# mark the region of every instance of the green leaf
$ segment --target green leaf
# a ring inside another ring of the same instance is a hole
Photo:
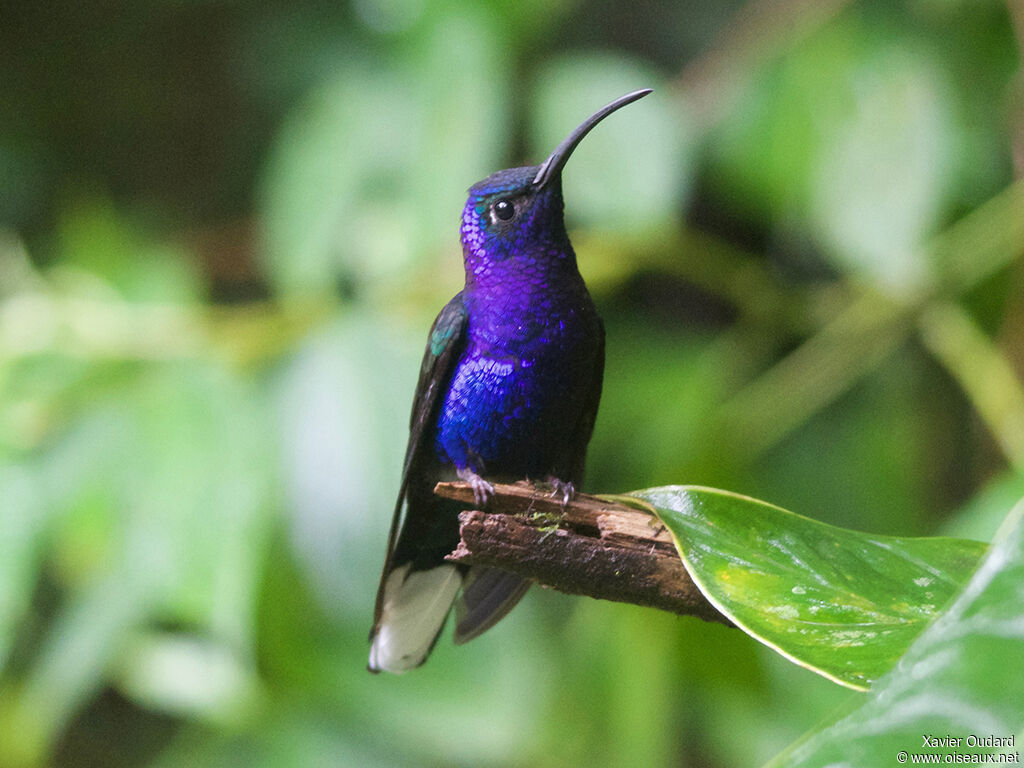
[[[39,479],[33,467],[17,464],[0,458],[0,495],[3,499],[0,509],[0,530],[4,531],[0,539],[0,672],[4,669],[19,623],[29,610],[40,558],[40,543],[46,518],[46,512],[40,499],[41,494]]]
[[[0,764],[45,755],[78,709],[105,684],[116,683],[143,704],[209,718],[230,718],[243,709],[255,689],[255,609],[269,523],[265,500],[271,491],[270,447],[260,389],[219,366],[185,362],[147,365],[122,388],[97,401],[41,458],[39,484],[45,504],[53,497],[48,533],[54,585],[67,587],[49,622],[0,693]],[[181,639],[162,631],[157,644],[139,641],[140,634],[154,621],[181,630]],[[12,546],[0,550],[17,557],[30,519],[12,528]],[[23,566],[17,561],[0,569],[18,587]],[[3,491],[17,492],[13,474],[0,474]],[[13,603],[0,618],[14,618],[19,605]],[[0,589],[0,609],[8,596]]]
[[[757,500],[724,491],[690,486],[666,486],[629,494],[650,504],[671,532],[689,574],[710,602],[748,634],[796,663],[850,688],[864,689],[888,671],[973,572],[987,545],[976,542],[946,538],[905,538],[870,535],[821,523]]]
[[[111,298],[109,288],[131,301],[179,302],[187,304],[196,300],[203,291],[202,278],[191,262],[190,255],[179,246],[157,240],[105,197],[93,195],[82,195],[75,198],[61,213],[58,229],[58,258],[61,264],[74,268],[60,275],[62,284],[78,293],[105,299]]]
[[[464,16],[440,16],[432,22],[414,46],[388,55],[350,57],[299,104],[283,126],[270,157],[263,184],[263,242],[270,280],[286,295],[318,294],[333,288],[341,280],[353,280],[359,288],[375,287],[388,297],[394,285],[408,280],[408,269],[425,260],[458,255],[458,219],[468,187],[498,168],[508,130],[507,89],[493,87],[500,79],[506,41],[487,14],[470,13]]]
[[[408,414],[393,404],[410,402],[422,351],[424,326],[402,337],[388,330],[389,317],[368,310],[348,313],[310,337],[297,349],[278,380],[276,408],[279,412],[283,491],[290,542],[298,557],[298,562],[323,609],[333,616],[346,616],[361,626],[370,613],[384,551],[386,528],[398,484],[408,426]]]
[[[769,765],[808,768],[830,765],[888,765],[902,751],[917,754],[938,755],[940,761],[953,754],[983,754],[1004,751],[999,748],[973,746],[967,740],[970,735],[1014,740],[1008,751],[1019,759],[1020,737],[1024,730],[1024,677],[1018,673],[1024,651],[1024,504],[1018,504],[1002,526],[985,560],[957,599],[912,645],[895,669],[876,684],[869,699],[835,724],[806,737],[775,758]],[[963,739],[958,747],[930,748],[923,744],[924,733]]]
[[[919,286],[927,279],[929,266],[922,257],[921,244],[934,229],[946,198],[953,167],[950,107],[935,63],[922,52],[904,42],[877,54],[847,75],[845,84],[851,113],[822,126],[818,162],[811,178],[810,223],[827,254],[839,267],[875,280],[885,288],[901,291]]]

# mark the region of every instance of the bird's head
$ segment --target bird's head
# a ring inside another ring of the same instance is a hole
[[[482,278],[495,263],[519,257],[533,261],[537,259],[574,259],[564,224],[561,182],[562,171],[571,153],[589,131],[612,112],[650,93],[650,88],[628,94],[612,102],[588,118],[569,135],[541,165],[506,169],[493,174],[471,187],[462,218],[461,235],[466,263],[467,279]]]

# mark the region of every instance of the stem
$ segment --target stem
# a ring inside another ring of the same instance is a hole
[[[666,528],[650,513],[579,493],[564,508],[559,500],[523,481],[514,485],[494,484],[494,494],[487,503],[487,512],[472,510],[460,513],[460,546],[447,558],[455,563],[498,567],[563,592],[657,608],[680,615],[692,615],[708,620],[729,623],[704,597],[689,576]],[[474,503],[472,488],[464,483],[439,483],[434,493],[468,504]]]
[[[1010,364],[1000,351],[959,306],[951,303],[937,303],[922,314],[919,322],[922,340],[936,358],[958,382],[992,433],[1010,463],[1020,472],[1024,472],[1024,391]]]

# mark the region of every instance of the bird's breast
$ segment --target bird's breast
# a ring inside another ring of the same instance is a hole
[[[578,420],[599,361],[600,329],[596,312],[588,298],[569,307],[552,308],[545,314],[502,311],[470,316],[467,344],[456,366],[437,421],[437,449],[442,458],[459,466],[490,473],[501,472],[537,475],[549,471],[545,467],[558,461],[563,440]]]

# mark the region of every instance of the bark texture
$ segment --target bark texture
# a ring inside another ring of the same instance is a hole
[[[563,592],[657,608],[681,615],[694,615],[706,620],[730,623],[701,594],[684,567],[667,529],[651,513],[580,493],[563,507],[561,498],[552,496],[549,490],[522,482],[512,485],[494,484],[494,493],[485,506],[487,511],[473,510],[460,513],[460,544],[448,558],[452,562],[499,567]],[[439,483],[434,491],[439,495],[473,505],[472,489],[465,483]]]

